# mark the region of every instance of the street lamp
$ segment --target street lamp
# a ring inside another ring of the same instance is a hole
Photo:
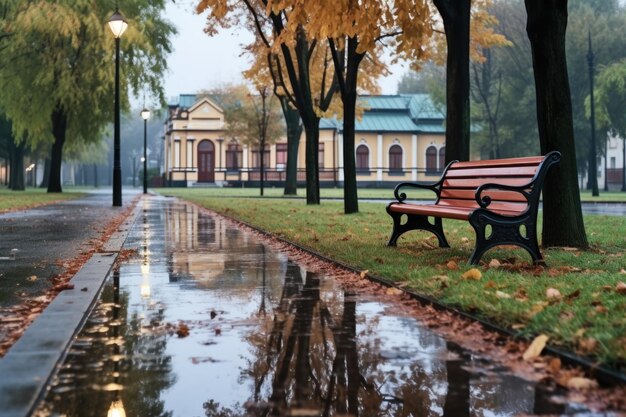
[[[143,194],[147,194],[147,121],[150,116],[150,111],[145,108],[141,112],[141,116],[144,121],[144,140],[143,163]]]
[[[119,75],[119,59],[120,39],[128,25],[126,21],[117,9],[107,22],[115,38],[115,91],[114,114],[114,152],[113,175],[113,207],[122,206],[122,195],[120,151],[120,120]]]

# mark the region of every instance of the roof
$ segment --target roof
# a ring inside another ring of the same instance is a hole
[[[172,98],[168,104],[169,107],[178,107],[187,109],[193,105],[197,100],[196,94],[181,94],[177,97]]]
[[[403,132],[426,133],[445,133],[444,123],[445,119],[444,112],[435,105],[428,94],[403,94],[399,95],[359,96],[359,98],[364,109],[362,117],[356,120],[355,132]],[[320,129],[342,129],[342,122],[332,118],[325,118],[320,120]]]

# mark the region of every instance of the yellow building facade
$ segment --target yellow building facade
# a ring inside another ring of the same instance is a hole
[[[443,169],[445,157],[444,114],[434,106],[428,95],[410,95],[362,96],[359,102],[363,109],[362,116],[356,121],[355,154],[359,186],[376,186],[393,185],[402,181],[432,181],[433,177],[438,177]],[[165,124],[164,145],[164,173],[165,184],[171,186],[194,186],[198,185],[235,186],[256,185],[260,179],[260,153],[258,147],[239,142],[236,138],[226,138],[224,112],[214,101],[205,97],[196,99],[196,95],[181,95],[176,103],[170,104],[168,118]],[[343,132],[341,122],[335,119],[322,119],[320,123],[319,168],[321,186],[341,186],[343,181]],[[280,186],[284,180],[287,154],[286,137],[268,147],[264,153],[265,163],[265,179],[268,184]],[[298,151],[298,181],[305,182],[305,139],[303,134]]]

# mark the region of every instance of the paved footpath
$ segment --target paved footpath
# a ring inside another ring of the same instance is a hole
[[[22,298],[36,296],[44,293],[50,284],[47,279],[62,271],[55,261],[74,258],[121,210],[111,206],[111,192],[90,193],[84,198],[50,205],[34,209],[0,215],[0,307],[18,303]],[[35,321],[28,328],[17,342],[0,361],[0,417],[27,416],[45,386],[52,371],[62,357],[71,338],[83,322],[85,315],[90,309],[103,283],[118,255],[138,209],[134,211],[110,238],[101,252],[95,253],[80,270],[71,281],[75,289],[61,292]],[[124,190],[124,208],[129,206],[137,192],[132,190]]]

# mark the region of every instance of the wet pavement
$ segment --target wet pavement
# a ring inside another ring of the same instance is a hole
[[[312,273],[232,224],[180,201],[161,197],[143,199],[144,206],[125,243],[126,249],[136,249],[136,254],[120,264],[107,280],[97,305],[71,347],[44,400],[40,403],[34,416],[151,416],[175,417],[212,416],[351,416],[511,416],[521,414],[571,414],[587,412],[583,405],[563,402],[548,387],[518,378],[501,366],[471,354],[424,327],[394,304],[344,290],[331,276]]]
[[[111,197],[110,190],[91,193],[82,198],[49,205],[33,209],[10,213],[0,214],[0,308],[19,303],[28,298],[41,295],[51,284],[50,278],[65,270],[57,261],[75,258],[89,244],[89,240],[98,236],[102,228],[120,212],[111,208]],[[133,190],[125,190],[126,194],[137,193]],[[126,196],[129,201],[132,197]]]

